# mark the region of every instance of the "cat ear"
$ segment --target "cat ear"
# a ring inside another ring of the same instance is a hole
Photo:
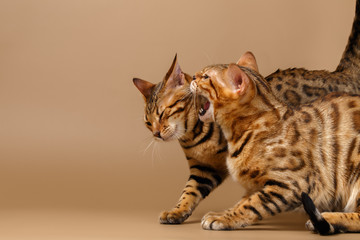
[[[133,82],[134,84],[138,89],[144,96],[147,100],[150,96],[152,91],[155,86],[155,84],[149,82],[138,78],[133,78]]]
[[[237,64],[230,64],[228,67],[227,72],[227,76],[235,92],[240,95],[244,95],[247,91],[250,85],[251,85],[251,81],[245,72],[241,70]]]
[[[252,52],[248,51],[249,52],[244,53],[240,58],[237,63],[238,65],[242,66],[247,67],[257,72],[259,72],[258,66],[256,61],[255,57]]]
[[[174,58],[173,62],[165,77],[166,85],[166,87],[172,88],[183,85],[185,81],[185,76],[180,67],[180,66],[177,61],[177,53]]]

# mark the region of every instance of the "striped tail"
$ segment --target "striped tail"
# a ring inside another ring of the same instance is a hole
[[[346,72],[352,76],[354,78],[358,78],[360,75],[360,0],[356,0],[356,5],[355,16],[352,27],[351,33],[349,37],[348,42],[342,57],[338,66],[336,70],[338,72]]]

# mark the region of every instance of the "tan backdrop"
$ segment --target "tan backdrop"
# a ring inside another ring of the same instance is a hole
[[[42,236],[41,232],[16,231],[14,225],[19,226],[19,219],[28,219],[27,224],[36,226],[36,212],[53,212],[53,220],[57,215],[55,211],[113,211],[115,215],[138,213],[136,218],[142,218],[145,213],[149,216],[147,224],[157,224],[157,215],[160,210],[170,208],[175,204],[188,176],[187,163],[177,142],[154,144],[148,147],[152,139],[150,134],[143,124],[143,99],[131,82],[134,76],[156,82],[162,79],[176,52],[183,70],[191,74],[208,64],[234,62],[247,50],[253,51],[257,59],[261,73],[266,76],[279,68],[297,67],[334,70],[346,45],[354,14],[355,0],[304,0],[300,1],[278,0],[228,0],[224,1],[126,0],[67,0],[57,1],[35,0],[0,0],[0,213],[0,223],[14,230],[0,231],[0,236],[6,233],[9,239],[17,234]],[[224,186],[215,191],[199,208],[193,218],[195,227],[201,231],[198,219],[209,210],[221,210],[234,204],[243,193],[240,187],[229,178]],[[51,229],[58,229],[55,223]]]

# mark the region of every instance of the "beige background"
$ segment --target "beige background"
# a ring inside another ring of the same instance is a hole
[[[183,70],[191,74],[208,64],[235,62],[247,49],[255,52],[262,75],[267,75],[278,68],[299,67],[334,70],[346,45],[354,14],[355,0],[227,0],[223,1],[127,0],[63,0],[59,1],[41,0],[0,0],[0,239],[162,239],[203,238],[252,239],[265,236],[276,239],[294,237],[315,239],[319,237],[304,230],[305,215],[285,216],[260,227],[255,227],[256,231],[215,232],[202,230],[199,221],[202,215],[211,210],[219,211],[236,203],[242,193],[241,188],[229,179],[202,203],[186,225],[166,226],[158,224],[157,217],[161,210],[170,208],[175,204],[188,176],[187,164],[178,143],[157,143],[147,148],[152,139],[143,122],[143,100],[131,82],[134,76],[157,82],[162,79],[176,52]]]

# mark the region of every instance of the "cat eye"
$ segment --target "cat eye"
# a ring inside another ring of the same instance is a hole
[[[206,74],[204,75],[203,76],[204,79],[208,79],[210,77]]]
[[[151,123],[147,121],[146,123],[145,121],[146,125],[151,126],[153,125]]]
[[[194,80],[196,80],[196,76],[194,74],[193,79]]]

